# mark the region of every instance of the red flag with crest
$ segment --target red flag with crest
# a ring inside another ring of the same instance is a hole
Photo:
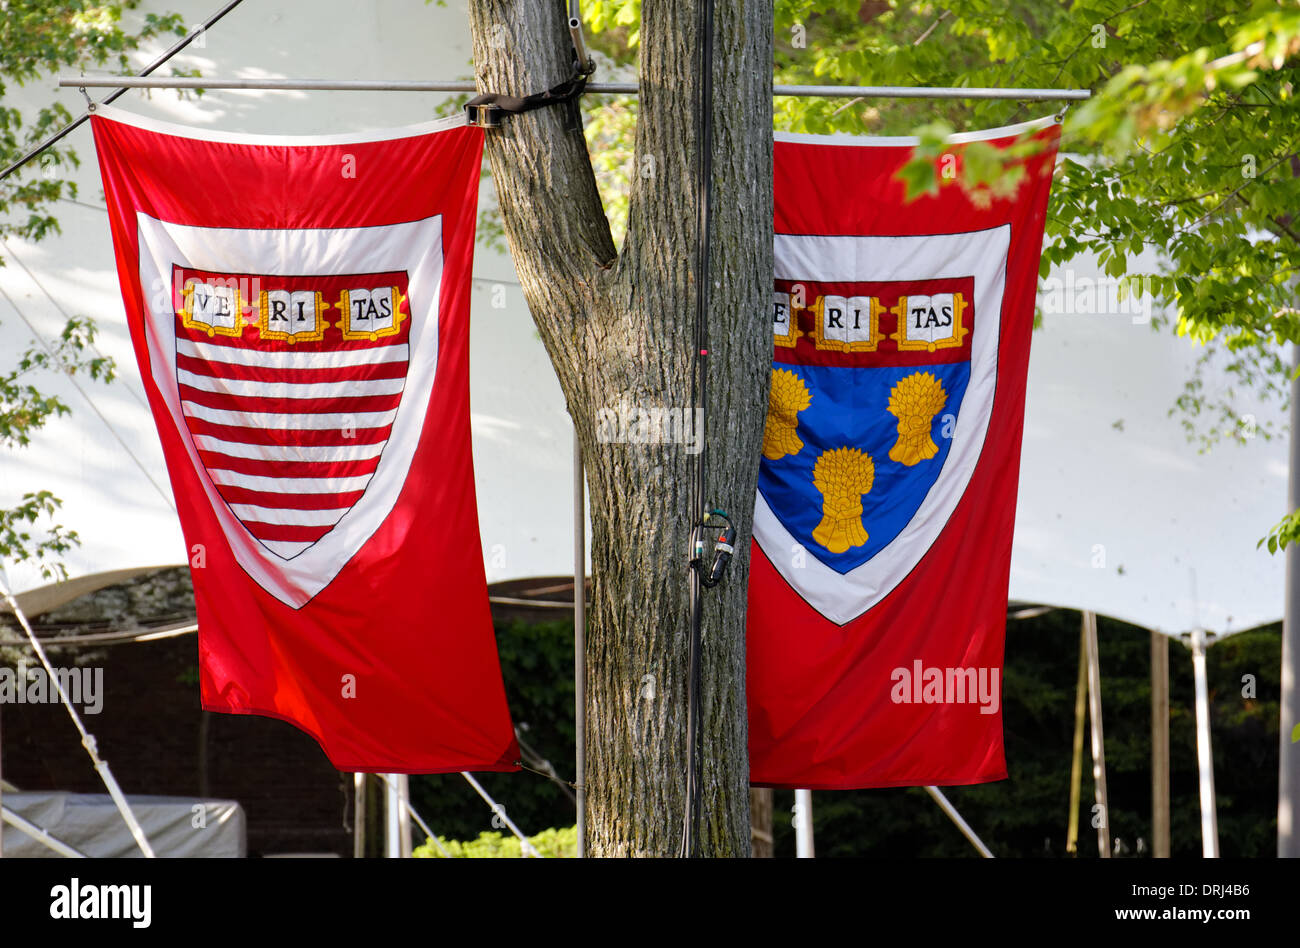
[[[769,786],[832,789],[977,783],[1005,778],[1001,709],[1004,629],[1028,358],[1043,228],[1060,125],[1046,121],[953,137],[934,165],[935,191],[907,203],[899,173],[914,155],[916,140],[779,134],[774,149],[775,241],[774,362],[756,505],[747,630],[751,783]],[[975,192],[956,183],[969,149],[1011,149],[1003,178]]]
[[[102,106],[92,120],[126,310],[140,371],[159,432],[189,553],[199,623],[200,689],[205,710],[280,717],[314,736],[339,770],[409,773],[516,769],[518,753],[498,665],[477,523],[468,410],[468,311],[482,132],[457,119],[386,132],[305,138],[231,135],[165,125]]]

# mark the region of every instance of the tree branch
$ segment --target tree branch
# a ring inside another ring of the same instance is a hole
[[[502,127],[486,132],[486,153],[492,168],[507,238],[522,285],[558,285],[570,287],[568,311],[546,311],[546,321],[569,323],[587,316],[603,271],[615,263],[616,253],[595,181],[576,103],[553,106],[508,118]],[[572,54],[562,3],[516,3],[511,0],[470,0],[469,9],[473,37],[476,79],[479,90],[524,95],[551,87],[571,74]],[[542,331],[549,348],[563,341]]]

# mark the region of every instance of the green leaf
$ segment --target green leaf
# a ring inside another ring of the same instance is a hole
[[[927,194],[934,195],[938,193],[939,188],[934,166],[930,161],[922,158],[914,158],[901,168],[897,176],[903,181],[905,191],[904,200],[909,202]]]

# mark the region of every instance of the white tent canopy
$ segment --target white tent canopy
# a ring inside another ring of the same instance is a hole
[[[1281,617],[1283,560],[1256,549],[1256,542],[1285,511],[1286,442],[1261,438],[1200,455],[1169,411],[1199,353],[1188,343],[1124,315],[1049,315],[1034,339],[1010,594],[1015,599],[1089,609],[1164,631],[1241,629]],[[52,340],[63,326],[63,312],[97,318],[101,350],[116,359],[121,377],[110,386],[81,382],[116,436],[65,377],[44,376],[40,386],[66,400],[74,414],[48,423],[27,449],[0,454],[0,506],[12,505],[24,492],[47,488],[65,501],[59,520],[79,533],[82,544],[65,558],[71,575],[187,561],[175,513],[141,468],[168,491],[165,469],[129,343],[88,127],[69,139],[83,157],[80,202],[57,206],[64,233],[35,245],[8,241],[14,260],[0,271],[0,312],[0,350],[13,359],[37,334]],[[563,399],[520,292],[509,257],[480,247],[476,253],[471,336],[471,399],[482,546],[490,581],[566,573],[572,569],[572,455],[570,426]],[[327,63],[333,78],[411,78],[469,76],[470,42],[463,3],[439,9],[417,0],[320,4],[310,10],[284,0],[238,9],[175,63],[221,77],[300,77],[318,74],[311,64]],[[389,127],[426,120],[434,98],[414,94],[222,92],[183,102],[170,93],[127,93],[118,106],[167,121],[251,133],[302,134]],[[20,591],[44,582],[35,569],[10,567],[11,580]],[[209,12],[207,0],[170,2],[195,23]],[[1286,422],[1275,404],[1253,409],[1259,427]],[[25,89],[18,103],[29,111],[50,99],[44,87]],[[56,93],[74,114],[81,108],[78,92]],[[1075,264],[1072,285],[1097,273]],[[312,49],[310,60],[294,55],[295,49]],[[1211,371],[1209,386],[1227,383]]]
[[[1169,414],[1202,352],[1166,327],[1157,331],[1128,315],[1046,315],[1031,349],[1022,468],[1010,584],[1012,598],[1096,611],[1170,634],[1198,627],[1217,632],[1237,631],[1282,618],[1284,558],[1256,545],[1285,511],[1287,479],[1287,418],[1277,403],[1250,402],[1241,430],[1255,433],[1243,443],[1225,442],[1204,454],[1187,438],[1180,413]],[[1230,385],[1221,369],[1204,372],[1208,392]],[[1267,441],[1261,434],[1269,424],[1280,436]],[[1097,272],[1076,270],[1079,279]]]

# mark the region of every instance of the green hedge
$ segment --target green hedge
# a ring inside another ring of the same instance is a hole
[[[521,842],[511,834],[503,835],[498,832],[483,832],[476,839],[465,841],[450,840],[440,837],[441,849],[430,840],[414,850],[413,855],[419,858],[523,858]],[[549,829],[528,839],[543,858],[576,858],[576,827]]]

